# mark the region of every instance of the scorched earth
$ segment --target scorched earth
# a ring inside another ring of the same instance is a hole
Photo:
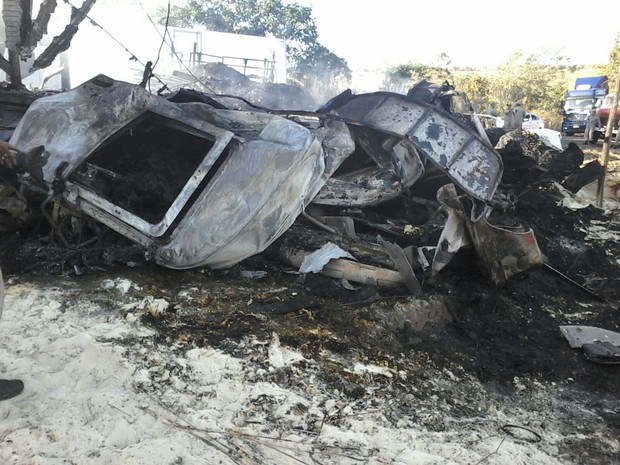
[[[562,324],[586,324],[618,331],[618,224],[612,195],[605,211],[590,206],[591,185],[575,196],[552,184],[529,193],[521,202],[521,218],[536,228],[541,247],[552,263],[597,291],[604,302],[538,268],[498,289],[483,279],[467,254],[451,263],[439,281],[427,284],[421,297],[363,287],[343,289],[337,281],[311,274],[304,279],[265,256],[254,257],[228,271],[173,271],[143,262],[130,243],[111,244],[105,257],[99,250],[83,251],[79,262],[93,265],[77,274],[70,254],[35,237],[3,236],[3,268],[7,282],[7,298],[0,332],[0,374],[25,381],[24,394],[0,403],[0,462],[14,464],[466,464],[620,464],[620,413],[618,365],[597,365],[566,344],[557,327]]]

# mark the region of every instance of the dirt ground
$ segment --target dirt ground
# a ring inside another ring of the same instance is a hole
[[[532,413],[519,424],[497,424],[498,428],[525,442],[545,444],[553,430],[562,436],[553,441],[553,456],[562,464],[620,464],[617,438],[620,433],[620,365],[600,365],[587,360],[579,350],[571,349],[559,330],[559,325],[578,324],[597,326],[620,332],[620,211],[589,206],[573,210],[562,205],[567,194],[555,185],[545,185],[528,192],[520,200],[517,216],[533,229],[549,265],[588,289],[579,288],[545,268],[532,270],[501,288],[493,287],[479,272],[473,255],[463,250],[434,283],[423,283],[423,296],[413,299],[404,289],[388,291],[364,287],[346,290],[337,281],[317,275],[302,277],[265,256],[254,257],[227,271],[172,271],[144,262],[136,249],[124,243],[110,245],[122,259],[80,270],[79,276],[73,262],[89,263],[89,250],[71,255],[42,241],[40,237],[2,236],[4,278],[49,283],[62,276],[80,285],[87,296],[104,277],[126,279],[140,284],[142,291],[170,303],[164,312],[143,314],[142,321],[157,330],[156,344],[172,345],[182,340],[185,347],[214,347],[241,358],[255,357],[243,342],[250,336],[263,341],[278,333],[282,345],[298,350],[313,363],[298,370],[287,369],[265,374],[272,382],[288,387],[311,382],[338,393],[345,402],[386,409],[386,416],[396,426],[408,420],[430,431],[457,429],[463,420],[484,419],[489,408],[522,409]],[[350,360],[387,369],[396,376],[383,376],[351,370]],[[620,153],[614,153],[605,197],[615,203],[616,164],[620,164]],[[255,279],[247,278],[243,271],[265,271],[266,276]],[[590,160],[599,155],[600,145],[585,152]],[[193,299],[182,298],[191,289]]]

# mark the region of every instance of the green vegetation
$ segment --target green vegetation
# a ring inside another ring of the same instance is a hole
[[[619,77],[615,75],[617,75],[620,63],[620,31],[616,37],[615,43],[613,48],[610,54],[610,59],[608,64],[605,68],[605,74],[610,77],[610,84],[609,82],[610,89],[615,89],[615,81],[614,76]]]
[[[581,76],[610,75],[610,88],[617,72],[620,55],[620,33],[611,52],[609,64],[591,67],[568,65],[563,57],[552,57],[545,55],[526,55],[516,52],[507,62],[496,68],[480,70],[452,68],[444,65],[434,66],[408,63],[396,66],[386,71],[383,85],[385,90],[405,92],[415,83],[423,79],[439,83],[447,80],[468,95],[477,112],[486,113],[493,103],[498,114],[503,114],[509,106],[520,101],[528,112],[535,113],[545,120],[547,127],[559,130],[562,119],[562,106],[565,94],[576,78]],[[449,62],[443,55],[441,60],[445,63]]]
[[[562,58],[558,58],[553,61],[546,60],[542,62],[546,57],[526,56],[520,53],[516,53],[507,62],[496,69],[495,73],[486,76],[474,75],[466,75],[455,77],[454,82],[459,89],[466,92],[479,112],[484,112],[491,102],[495,102],[499,114],[503,114],[514,103],[520,102],[528,112],[536,113],[545,120],[548,127],[559,129],[562,119],[562,105],[566,91],[571,83],[570,76],[576,71],[564,63]]]

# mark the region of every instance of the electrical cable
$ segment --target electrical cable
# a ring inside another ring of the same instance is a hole
[[[157,54],[157,58],[155,62],[151,68],[151,75],[152,75],[160,59],[164,43],[166,43],[165,37],[168,30],[170,15],[170,11],[171,7],[170,4],[170,0],[168,0],[167,7],[167,12],[163,35],[162,36],[162,40]],[[141,3],[140,1],[140,5],[144,8]],[[150,83],[149,85],[149,91],[150,89]]]
[[[165,43],[170,49],[179,63],[187,72],[190,75],[199,83],[204,87],[208,88],[193,72],[183,61],[174,48],[173,45],[174,42],[169,30],[168,25],[168,17],[166,23],[166,28],[163,35],[160,31],[158,27],[155,23],[142,3],[141,0],[137,0],[139,5],[141,6],[150,22],[158,33],[162,38]],[[170,42],[165,41],[166,34],[169,36]],[[170,15],[170,9],[167,14]],[[159,54],[158,59],[159,61]]]

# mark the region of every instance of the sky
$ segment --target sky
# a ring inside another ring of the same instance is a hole
[[[312,8],[319,35],[319,42],[345,60],[354,73],[354,78],[371,87],[365,80],[391,66],[408,63],[439,64],[439,55],[445,52],[454,67],[482,67],[502,64],[516,51],[567,57],[570,64],[606,64],[620,26],[615,28],[603,23],[604,11],[617,18],[620,11],[617,0],[597,0],[595,13],[579,14],[574,6],[567,7],[565,1],[556,0],[522,1],[517,7],[501,2],[486,0],[419,2],[412,0],[383,0],[376,2],[357,0],[289,0]],[[167,4],[167,0],[99,0],[88,15],[103,27],[94,26],[89,20],[83,22],[69,49],[73,86],[88,79],[99,71],[117,79],[139,82],[145,62],[157,60],[162,37],[149,21],[147,14]],[[58,27],[64,27],[69,16],[68,7],[61,1],[53,18]],[[166,56],[172,61],[170,50],[166,49],[161,54],[160,73]],[[133,53],[139,61],[128,62]],[[595,41],[587,38],[588,34],[597,36]],[[173,5],[183,0],[171,0]]]
[[[372,1],[350,0],[295,0],[300,4],[312,7],[319,34],[319,42],[347,61],[352,69],[372,69],[406,63],[437,64],[440,53],[446,53],[450,58],[453,66],[492,66],[503,63],[514,53],[520,50],[529,53],[549,52],[552,56],[561,55],[569,58],[571,64],[594,64],[607,63],[616,35],[620,30],[620,3],[616,0],[598,0],[589,4],[587,12],[580,12],[575,3],[558,0],[507,2],[489,0],[443,1],[388,0]],[[608,24],[605,17],[615,17],[617,28]]]

